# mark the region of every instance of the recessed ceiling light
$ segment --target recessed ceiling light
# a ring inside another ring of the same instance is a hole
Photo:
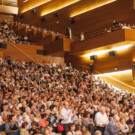
[[[56,21],[57,25],[59,22],[60,21]]]

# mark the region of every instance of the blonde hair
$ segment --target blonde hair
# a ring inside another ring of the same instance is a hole
[[[97,130],[95,133],[95,135],[102,135],[101,131]]]
[[[87,131],[83,134],[86,135],[90,135],[92,134],[88,131]]]

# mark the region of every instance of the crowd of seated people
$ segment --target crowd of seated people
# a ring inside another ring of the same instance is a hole
[[[0,43],[5,42],[15,43],[22,44],[30,44],[30,42],[27,36],[26,35],[23,37],[20,36],[15,33],[13,29],[10,29],[10,23],[4,23],[0,24]]]
[[[55,63],[39,63],[20,61],[8,59],[8,61],[0,59],[0,132],[3,124],[5,128],[4,132],[8,135],[75,135],[128,135],[135,135],[135,95],[122,91],[120,92],[115,89],[99,79],[94,77],[94,75],[91,75],[87,72],[79,71],[73,68],[71,64],[67,65],[63,64],[56,65]]]
[[[19,22],[16,21],[14,24],[15,27],[20,26],[22,30],[23,28],[26,29],[28,30],[26,31],[35,31],[38,33],[36,34],[42,33],[42,35],[45,34],[49,34],[53,36],[56,36],[58,38],[66,36],[63,34],[58,33],[60,32],[51,31],[53,30],[48,30],[45,28],[37,27],[33,25],[26,24]]]
[[[135,29],[135,25],[132,25],[128,24],[128,25],[125,23],[119,23],[114,20],[113,23],[113,25],[108,29],[105,28],[105,33],[109,33],[120,29]]]
[[[125,23],[119,23],[114,20],[112,26],[110,28],[106,28],[103,30],[96,32],[88,34],[87,36],[83,34],[85,33],[81,32],[80,37],[80,41],[84,41],[87,37],[88,38],[99,35],[107,33],[110,33],[120,29],[135,29],[135,25],[132,25],[128,24],[128,25]]]

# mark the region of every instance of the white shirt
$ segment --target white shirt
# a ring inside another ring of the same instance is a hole
[[[84,34],[81,34],[81,41],[83,41],[85,39]]]
[[[96,125],[102,127],[103,124],[106,124],[106,126],[109,122],[108,118],[105,112],[103,115],[99,112],[98,112],[95,117],[95,119]]]
[[[72,119],[73,115],[71,111],[70,109],[66,110],[68,109],[63,108],[60,113],[62,117],[63,115],[64,118],[61,123],[64,124],[72,123],[74,121]],[[68,118],[68,114],[71,112],[71,113]]]

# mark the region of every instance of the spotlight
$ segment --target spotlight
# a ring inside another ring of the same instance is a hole
[[[24,18],[24,14],[22,14],[21,13],[20,18]]]
[[[57,13],[56,11],[53,15],[55,16],[53,17],[58,17],[59,15],[58,11]]]
[[[72,19],[69,19],[69,24],[74,24],[75,23],[75,19],[74,18],[70,18]]]
[[[109,56],[116,56],[116,51],[110,51],[109,54]]]
[[[97,56],[96,55],[92,55],[91,57],[90,55],[90,60],[94,60],[94,62],[97,58]]]
[[[34,10],[31,10],[31,14],[35,14],[36,13],[36,9],[32,9]]]
[[[45,17],[41,17],[40,20],[42,22],[46,21],[45,20]]]

